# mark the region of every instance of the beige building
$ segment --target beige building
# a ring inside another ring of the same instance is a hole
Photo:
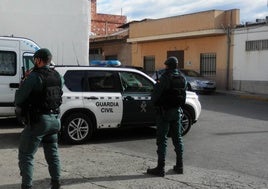
[[[196,70],[205,76],[216,80],[218,89],[230,89],[232,81],[232,56],[233,48],[231,42],[232,35],[229,31],[239,25],[240,19],[239,9],[234,9],[225,11],[217,10],[213,10],[184,15],[158,19],[145,19],[141,21],[136,21],[125,24],[127,34],[122,35],[122,33],[114,34],[109,36],[94,38],[90,38],[90,55],[91,59],[117,59],[121,61],[123,65],[129,65],[143,67],[148,74],[152,73],[156,70],[164,67],[163,62],[170,56],[175,56],[179,59],[181,68]],[[98,57],[93,57],[97,55]]]
[[[146,20],[139,22],[134,22],[129,25],[129,37],[127,42],[132,44],[132,65],[137,66],[143,66],[147,72],[154,72],[153,71],[164,67],[163,63],[168,56],[175,56],[179,59],[181,68],[196,70],[205,76],[216,80],[218,89],[230,88],[230,82],[227,83],[227,79],[232,82],[232,69],[232,46],[230,42],[231,35],[228,35],[231,28],[236,28],[234,27],[240,23],[239,10],[235,9],[226,11],[214,10],[179,16],[153,20]]]
[[[99,37],[99,36],[90,38],[90,44],[89,61],[96,60],[119,60],[123,65],[127,65],[130,66],[132,61],[131,58],[131,44],[127,43],[128,33],[128,29],[124,29],[124,30],[117,32],[112,35]]]

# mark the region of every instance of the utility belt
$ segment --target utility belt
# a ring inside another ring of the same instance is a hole
[[[32,114],[40,115],[45,114],[59,114],[60,113],[59,109],[34,109],[30,112],[32,112]]]
[[[40,118],[41,115],[59,114],[59,110],[55,110],[39,109],[33,108],[35,109],[30,109],[28,113],[29,117],[29,121],[33,123],[36,122],[38,122]]]
[[[39,112],[42,114],[59,114],[60,113],[58,109],[56,110],[51,110],[53,109],[49,110],[43,110]]]
[[[18,107],[16,107],[16,111],[15,112],[18,119],[23,125],[31,125],[31,123],[39,122],[41,115],[59,114],[60,112],[59,108],[55,109],[46,109],[34,108],[30,106],[26,106],[22,108]]]
[[[41,115],[59,114],[59,109],[55,110],[51,109],[50,110],[44,109],[33,109],[28,112],[29,116],[29,123],[33,123],[41,121],[40,120]]]

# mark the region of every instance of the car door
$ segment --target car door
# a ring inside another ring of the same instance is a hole
[[[142,126],[143,125],[153,125],[155,120],[155,112],[151,100],[151,93],[153,89],[153,83],[149,79],[142,75],[138,73],[134,72],[120,71],[120,78],[122,86],[123,108],[123,113],[122,124],[127,126],[136,125]]]
[[[122,97],[120,91],[120,83],[117,72],[113,71],[105,70],[87,70],[87,80],[83,82],[85,82],[86,89],[83,93],[83,99],[85,107],[87,107],[95,114],[97,124],[97,128],[112,128],[119,127],[122,119],[122,109],[123,111]]]

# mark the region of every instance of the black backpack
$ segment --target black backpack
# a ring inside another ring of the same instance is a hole
[[[161,98],[163,98],[163,103],[162,103],[164,108],[175,108],[182,107],[185,105],[186,99],[186,80],[184,76],[179,73],[178,75],[172,74],[169,75],[170,81],[170,88],[166,91],[165,92]]]

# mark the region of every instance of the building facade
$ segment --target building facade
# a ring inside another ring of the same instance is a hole
[[[120,31],[120,28],[117,28],[123,24],[125,24],[127,20],[125,16],[120,15],[104,14],[97,13],[97,0],[91,0],[91,32],[93,35],[100,36],[106,36],[113,33]]]
[[[232,52],[233,50],[231,44],[232,36],[229,31],[237,26],[240,21],[238,8],[226,11],[214,10],[179,16],[153,20],[146,20],[139,22],[134,22],[129,25],[129,37],[127,42],[131,43],[132,51],[132,66],[143,66],[148,73],[164,67],[163,62],[170,56],[176,56],[179,60],[181,68],[196,70],[206,77],[216,80],[218,89],[226,89],[230,88],[232,77],[231,71],[232,61]]]
[[[119,60],[123,65],[127,66],[131,66],[131,57],[132,59],[131,50],[131,44],[127,43],[128,33],[128,28],[125,29],[108,36],[91,37],[90,40],[90,44],[89,61],[96,60]]]
[[[131,65],[131,51],[130,44],[127,43],[128,33],[128,29],[120,27],[125,24],[127,19],[126,16],[118,15],[107,14],[103,14],[97,13],[97,0],[91,0],[91,30],[92,36],[91,34],[90,39],[89,62],[93,60],[118,60],[125,65]]]
[[[233,57],[233,89],[236,90],[250,92],[255,93],[259,93],[268,94],[268,62],[267,64],[268,56],[268,18],[265,22],[261,23],[257,23],[248,25],[244,25],[234,30],[233,33],[234,36],[233,41],[234,52]]]
[[[90,39],[91,59],[118,59],[124,65],[142,67],[149,74],[164,67],[163,62],[170,56],[175,56],[179,59],[181,68],[196,70],[206,77],[216,80],[217,84],[217,89],[221,89],[245,91],[255,93],[259,93],[268,94],[268,64],[266,63],[268,58],[268,18],[262,20],[261,24],[258,18],[258,23],[253,23],[244,25],[240,25],[240,13],[238,9],[226,10],[228,11],[213,10],[184,15],[158,19],[146,19],[139,21],[135,21],[121,25],[119,31],[106,36],[96,36]]]

